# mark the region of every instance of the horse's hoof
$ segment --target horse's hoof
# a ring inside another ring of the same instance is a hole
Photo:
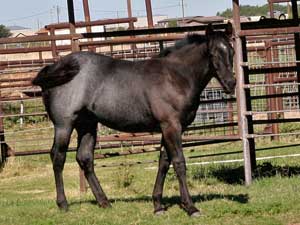
[[[162,210],[155,211],[154,213],[156,216],[160,216],[165,214],[166,210],[164,209],[160,209]]]
[[[197,211],[193,213],[189,216],[194,217],[200,217],[201,215],[202,214],[198,211]]]
[[[111,208],[112,207],[109,201],[106,201],[101,203],[98,205],[102,208]]]
[[[69,210],[67,202],[60,202],[62,203],[57,203],[58,207],[59,207],[60,211],[65,212],[67,212]]]

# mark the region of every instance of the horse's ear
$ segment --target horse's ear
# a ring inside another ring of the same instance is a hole
[[[213,34],[214,30],[213,32],[213,27],[211,23],[209,23],[206,28],[206,36],[208,36],[212,34]]]
[[[233,27],[231,22],[228,22],[227,26],[225,30],[225,32],[229,37],[233,35]]]

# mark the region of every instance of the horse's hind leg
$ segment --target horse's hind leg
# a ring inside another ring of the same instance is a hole
[[[159,165],[156,180],[154,187],[152,198],[153,198],[154,208],[154,213],[158,215],[164,212],[165,210],[164,206],[162,204],[163,187],[164,187],[165,178],[169,169],[170,165],[170,160],[166,152],[165,146],[163,138],[162,139],[162,148],[160,152]]]
[[[94,149],[96,141],[97,129],[97,122],[92,120],[85,120],[87,121],[82,121],[78,123],[75,127],[78,133],[78,148],[77,152],[76,159],[81,168],[84,172],[86,178],[96,199],[98,203],[101,207],[105,208],[111,206],[95,174],[94,169]]]
[[[69,144],[70,138],[72,132],[72,128],[69,126],[55,126],[55,133],[54,142],[50,154],[53,165],[56,186],[57,196],[57,204],[59,208],[63,210],[67,210],[68,206],[64,190],[63,178],[62,173],[63,170],[66,157],[66,152]]]

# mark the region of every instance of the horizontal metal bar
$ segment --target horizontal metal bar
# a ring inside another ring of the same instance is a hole
[[[258,120],[253,120],[253,124],[257,124],[255,125],[262,124],[266,124],[281,123],[287,123],[296,122],[300,122],[300,118],[288,118],[284,119],[274,119]]]
[[[272,61],[268,62],[256,63],[243,62],[242,65],[244,67],[251,67],[269,65],[276,65],[289,64],[293,64],[300,63],[300,60],[296,60],[292,61],[282,61],[284,62]]]
[[[249,74],[263,74],[272,73],[289,72],[295,72],[297,71],[297,67],[295,66],[282,66],[284,67],[279,67],[263,68],[250,69],[246,72]]]
[[[0,38],[0,44],[20,43],[33,42],[54,41],[61,40],[84,39],[92,38],[109,37],[133,36],[144,35],[154,34],[173,33],[177,33],[206,30],[207,25],[201,25],[199,26],[189,26],[179,27],[157,28],[149,29],[129,30],[121,31],[103,32],[85,33],[79,34],[55,35],[37,35],[25,37],[9,38]],[[227,24],[217,24],[213,26],[216,29],[223,29],[227,27]]]
[[[206,113],[224,113],[229,112],[227,113],[236,112],[232,109],[228,109],[225,108],[221,109],[214,109],[202,110],[200,109],[196,112],[201,114]]]
[[[127,144],[128,143],[122,143],[122,145],[118,144],[114,144],[108,143],[110,144],[102,144],[101,146],[97,146],[94,150],[108,149],[125,147],[136,146],[142,146],[153,145],[153,143],[147,142],[143,143],[134,143],[136,144],[131,143]],[[237,138],[233,139],[229,139],[211,140],[205,140],[198,142],[184,143],[181,145],[185,148],[186,147],[191,147],[206,144],[212,144],[231,141],[239,141],[240,139],[241,138]],[[10,153],[7,157],[14,156],[28,156],[33,155],[48,154],[50,153],[50,149],[45,149],[43,150],[20,151],[18,153],[17,151],[12,154]],[[95,153],[95,159],[99,158],[103,158],[102,156],[104,155],[104,158],[107,158],[125,155],[130,155],[130,151],[127,151],[127,154],[123,154],[118,152],[114,153],[110,153],[102,154]],[[70,148],[69,147],[68,152],[72,152],[76,151],[76,148]],[[142,151],[144,150],[140,150],[135,154],[142,153],[146,153]],[[155,144],[159,145],[161,141],[157,141]]]
[[[153,141],[153,142],[162,140],[160,136],[136,136],[102,136],[97,139],[97,140],[103,142],[125,141]],[[217,136],[189,135],[183,135],[182,137],[182,141],[193,141],[212,140],[234,140],[240,137],[237,136],[239,135],[229,135]]]
[[[16,48],[0,49],[0,54],[19,54],[39,52],[50,52],[52,50],[51,46],[46,46],[48,47],[36,47],[20,48]],[[59,51],[65,51],[70,50],[71,52],[71,45],[57,45],[56,48]]]
[[[39,99],[43,98],[41,96],[37,96],[37,97],[32,98],[34,97],[1,97],[1,103],[6,103],[19,102],[23,101],[21,102],[30,101],[34,101],[38,99]]]
[[[120,37],[109,40],[93,41],[80,42],[79,45],[80,47],[97,46],[104,46],[113,45],[124,44],[141,43],[150,42],[169,41],[173,41],[181,39],[186,35],[180,34],[175,34],[177,35],[158,36],[135,37]]]
[[[0,61],[0,66],[6,66],[17,65],[21,65],[23,66],[27,64],[33,65],[36,64],[43,64],[52,63],[56,60],[52,59],[35,59],[31,60],[21,60],[5,61]],[[0,39],[1,41],[1,37]]]
[[[203,31],[205,30],[207,26],[205,25],[200,25],[196,26],[189,26],[175,27],[159,28],[145,29],[129,30],[121,31],[103,32],[85,33],[81,35],[85,38],[110,37],[114,37],[129,36],[148,35],[152,34],[173,33],[179,33],[197,31]],[[217,24],[213,25],[214,29],[224,29],[229,25],[227,24]]]
[[[209,124],[205,125],[207,124],[201,125],[192,125],[188,127],[187,127],[186,131],[196,130],[207,129],[217,128],[226,127],[231,127],[236,126],[239,124],[236,122],[227,122],[229,123],[215,124]]]
[[[247,138],[254,138],[265,137],[280,136],[287,136],[296,135],[300,135],[300,132],[289,132],[291,133],[287,133],[271,134],[249,134],[248,133]]]
[[[290,0],[269,0],[269,2],[274,3],[286,3],[292,1]],[[296,0],[298,1],[300,0]]]
[[[87,22],[76,22],[75,25],[76,28],[80,27],[93,26],[107,25],[114,24],[120,24],[124,23],[137,22],[137,18],[136,17],[132,17],[130,18],[124,18],[110,19],[98,20]],[[49,30],[52,28],[57,29],[61,29],[70,28],[70,23],[59,23],[57,24],[53,24],[47,25],[46,24],[45,29]]]
[[[251,100],[266,99],[275,98],[290,97],[294,96],[298,96],[300,94],[297,92],[290,92],[292,93],[287,93],[273,94],[267,95],[255,96],[251,96]]]
[[[258,87],[280,87],[287,86],[298,85],[296,86],[300,85],[300,83],[296,83],[288,82],[290,83],[285,83],[269,84],[246,84],[245,83],[244,88],[247,89]]]
[[[229,98],[215,99],[201,99],[201,95],[200,97],[200,102],[198,103],[203,104],[217,103],[222,102],[232,102],[236,101],[236,98],[234,97]]]
[[[14,114],[0,115],[0,118],[4,118],[15,117],[19,117],[34,116],[43,116],[48,114],[45,112],[38,112],[36,113],[28,113],[18,114]]]
[[[284,34],[288,34],[299,33],[300,31],[300,27],[283,27],[279,28],[275,28],[277,29],[272,28],[258,29],[260,28],[248,30],[242,30],[237,34],[241,37],[246,36],[251,36],[268,35],[273,35]]]
[[[30,78],[26,77],[23,77],[25,78],[17,78],[5,79],[1,79],[0,77],[0,82],[21,82],[28,81],[32,81],[33,78],[29,77]]]
[[[246,115],[250,115],[265,114],[280,113],[292,112],[296,113],[300,113],[300,110],[298,109],[296,110],[282,110],[266,111],[248,111],[244,114]]]

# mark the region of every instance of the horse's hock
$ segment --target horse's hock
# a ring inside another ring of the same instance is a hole
[[[299,30],[298,15],[294,15],[294,19],[281,20],[274,23],[265,21],[242,23],[240,28],[239,18],[235,15],[239,14],[238,1],[233,1],[235,31],[236,43],[236,56],[235,61],[238,83],[239,99],[225,94],[217,81],[211,82],[203,92],[200,99],[201,103],[194,123],[188,128],[183,137],[184,146],[197,146],[202,144],[241,140],[247,140],[248,146],[243,146],[249,157],[252,166],[251,171],[255,166],[255,147],[254,142],[255,138],[268,137],[276,140],[282,135],[290,135],[299,134],[298,130],[281,129],[282,124],[299,122],[299,64]],[[131,30],[122,32],[122,37],[115,37],[113,33],[90,33],[88,37],[95,38],[100,35],[97,40],[92,39],[86,40],[83,34],[58,35],[54,37],[49,35],[38,35],[31,37],[24,37],[0,39],[0,45],[12,44],[12,48],[0,49],[1,55],[11,56],[0,61],[0,126],[1,160],[13,155],[17,156],[41,154],[48,153],[52,143],[53,127],[43,107],[40,89],[31,85],[31,80],[40,68],[57,60],[57,57],[70,53],[72,49],[70,39],[75,38],[78,42],[78,47],[83,51],[94,51],[120,59],[133,60],[141,60],[157,56],[162,49],[173,45],[175,41],[182,38],[184,32],[193,31],[202,32],[206,27],[179,27],[171,29]],[[96,158],[102,158],[134,154],[155,151],[159,150],[160,135],[147,133],[137,134],[121,133],[101,126],[98,132],[101,136],[96,145]],[[75,151],[76,141],[76,133],[72,137],[69,151]],[[224,29],[227,24],[217,24],[216,28]],[[30,47],[29,43],[40,43],[41,46]],[[49,33],[58,28],[54,26],[49,27]],[[29,58],[24,57],[24,52],[31,53]],[[104,149],[112,149],[103,153]],[[293,2],[293,8],[297,7]],[[114,36],[110,40],[109,35]],[[151,36],[142,35],[155,34]]]

